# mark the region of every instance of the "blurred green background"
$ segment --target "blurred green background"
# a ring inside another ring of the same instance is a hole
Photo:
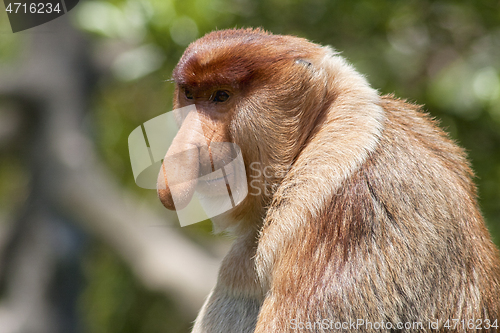
[[[81,2],[69,15],[72,23],[89,41],[89,52],[95,61],[99,74],[90,94],[89,109],[84,121],[100,158],[124,189],[134,192],[141,201],[157,210],[162,209],[153,191],[142,190],[135,185],[129,161],[127,138],[131,131],[140,124],[171,109],[173,87],[169,80],[173,68],[188,44],[211,30],[238,27],[261,27],[276,34],[290,34],[304,37],[318,43],[332,46],[351,62],[381,94],[393,93],[425,107],[468,153],[476,176],[480,205],[496,244],[500,245],[500,0],[452,1],[408,1],[366,0],[355,1],[299,0],[181,0],[130,0],[88,1]],[[84,281],[77,298],[77,332],[127,333],[188,332],[193,317],[182,312],[174,299],[145,287],[110,246],[95,237],[87,236],[80,260],[81,275]],[[16,126],[11,103],[8,99],[0,99],[0,222],[6,221],[20,209],[27,198],[29,173],[19,152],[23,147],[24,125]],[[14,63],[22,52],[30,35],[8,33],[8,23],[4,11],[1,16],[0,57],[2,67]],[[193,242],[225,241],[210,235],[210,224],[203,223],[181,230]],[[14,141],[1,138],[12,135],[12,128],[21,128]]]

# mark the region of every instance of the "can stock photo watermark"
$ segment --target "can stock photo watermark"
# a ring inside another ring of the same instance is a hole
[[[7,13],[12,31],[14,33],[29,29],[43,24],[53,20],[67,13],[71,10],[78,4],[79,0],[30,0],[26,1],[16,0],[4,0],[5,9]]]

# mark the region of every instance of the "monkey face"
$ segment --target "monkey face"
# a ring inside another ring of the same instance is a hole
[[[217,119],[212,119],[209,114],[199,112],[195,104],[191,104],[151,119],[135,129],[129,136],[129,146],[132,168],[137,185],[144,188],[156,188],[160,198],[167,208],[176,210],[182,227],[187,225],[205,220],[221,214],[235,207],[245,198],[248,192],[244,164],[240,148],[233,143],[216,141],[224,140],[219,131],[214,131],[214,127],[219,125]]]
[[[229,143],[228,126],[232,108],[234,92],[228,88],[210,89],[202,89],[184,85],[176,87],[175,103],[176,111],[194,104],[196,111],[184,116],[181,114],[177,114],[177,120],[180,125],[180,129],[166,155],[158,179],[158,193],[161,201],[168,209],[183,209],[189,202],[196,188],[198,192],[213,196],[223,191],[230,184],[226,184],[227,175],[208,179],[204,182],[197,182],[200,178],[215,172],[223,167],[236,157],[232,145],[222,143]]]
[[[224,139],[219,121],[200,111],[193,104],[172,111],[180,128],[163,160],[157,183],[157,189],[162,202],[168,209],[183,210],[190,202],[195,192],[209,218],[231,209],[245,198],[247,193],[246,186],[245,170],[239,147],[229,142],[219,141]],[[187,114],[183,114],[182,110],[190,110]]]

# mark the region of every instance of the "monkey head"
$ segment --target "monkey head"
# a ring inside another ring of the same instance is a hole
[[[195,104],[198,114],[185,119],[165,158],[170,161],[170,173],[168,179],[182,179],[182,184],[176,184],[177,209],[184,207],[193,195],[200,166],[214,163],[210,147],[215,143],[226,142],[233,143],[241,147],[248,180],[259,195],[251,191],[242,204],[232,211],[232,217],[237,220],[242,217],[242,212],[254,211],[260,216],[262,208],[268,204],[273,192],[304,146],[314,133],[315,126],[325,120],[326,108],[335,97],[336,91],[331,88],[331,74],[323,69],[321,62],[324,55],[332,51],[297,37],[272,35],[260,30],[229,30],[213,32],[194,42],[188,47],[173,72],[173,79],[175,83],[174,108],[180,108]],[[158,195],[166,208],[175,209],[171,185],[167,180],[164,161],[158,180]],[[202,156],[203,146],[208,153]],[[172,164],[173,155],[177,157]]]

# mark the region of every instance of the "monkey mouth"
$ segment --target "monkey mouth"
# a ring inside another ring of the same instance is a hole
[[[212,184],[223,181],[226,182],[226,179],[230,177],[233,174],[231,173],[229,174],[223,175],[223,176],[211,179],[202,179],[202,181],[208,184]]]
[[[228,180],[234,178],[233,172],[229,173],[226,173],[220,169],[217,171],[198,178],[198,182],[196,188],[196,192],[204,196],[213,197],[217,197],[221,195],[226,196],[228,193],[228,188],[229,184],[235,182]]]

